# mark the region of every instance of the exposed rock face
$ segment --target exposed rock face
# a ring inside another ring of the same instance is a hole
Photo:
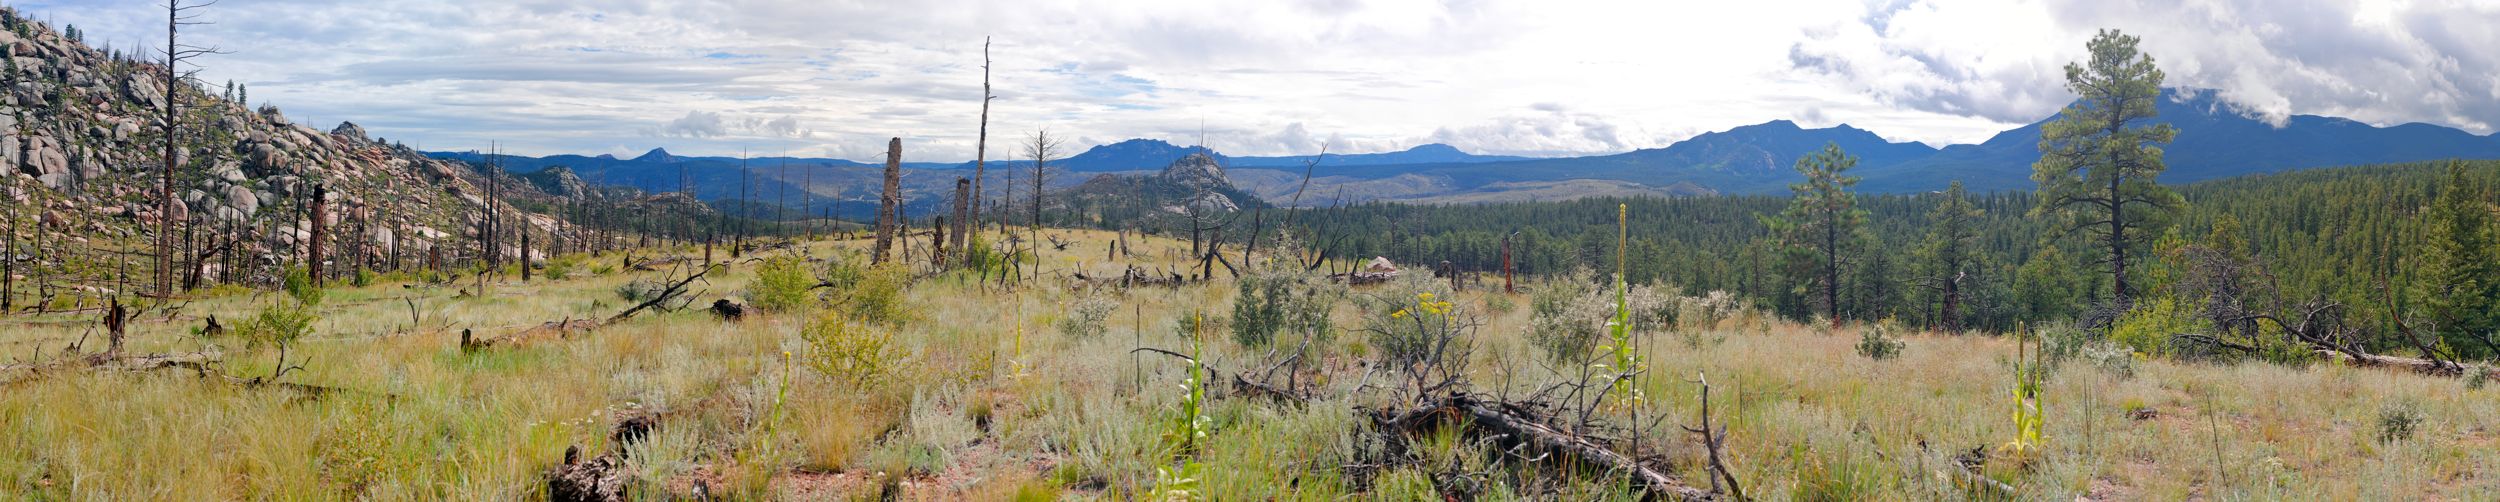
[[[365,130],[353,122],[342,121],[330,134],[337,137],[359,143],[371,142]]]
[[[1228,186],[1223,169],[1216,160],[1202,153],[1188,155],[1176,161],[1156,176],[1185,187],[1197,189],[1219,186]]]
[[[588,184],[569,168],[561,166],[554,166],[543,170],[539,176],[534,177],[539,184],[541,189],[546,190],[550,195],[567,198],[579,198],[589,195],[590,189]]]
[[[266,261],[302,256],[292,243],[303,243],[299,206],[310,186],[328,186],[335,219],[354,217],[360,221],[325,223],[363,229],[374,242],[412,244],[443,239],[437,228],[472,228],[480,204],[460,196],[481,193],[474,184],[485,179],[462,163],[429,158],[414,150],[373,141],[361,126],[346,122],[327,132],[293,123],[274,107],[250,108],[186,85],[179,89],[184,119],[173,164],[180,174],[174,201],[155,202],[165,160],[164,126],[156,121],[169,101],[158,66],[128,62],[63,37],[51,27],[1,6],[0,15],[17,28],[0,31],[0,43],[13,57],[0,61],[0,73],[16,85],[0,88],[0,188],[25,193],[0,204],[40,204],[45,225],[71,233],[57,236],[63,243],[98,238],[144,243],[154,239],[157,214],[243,229],[299,228],[249,240],[248,258]],[[590,191],[576,176],[557,188],[575,197]],[[509,197],[547,197],[532,188],[505,186]],[[514,211],[516,222],[536,216]]]

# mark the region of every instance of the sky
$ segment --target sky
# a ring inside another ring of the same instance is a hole
[[[886,137],[901,137],[909,162],[972,160],[980,123],[985,38],[992,82],[988,158],[1018,158],[1011,144],[1040,129],[1084,146],[1140,137],[1211,146],[1234,156],[1387,152],[1433,142],[1487,154],[1565,156],[1661,147],[1697,134],[1779,119],[1819,128],[1847,123],[1897,141],[1966,144],[2051,115],[2071,100],[2062,71],[2098,29],[2135,33],[2175,86],[2210,88],[2244,114],[2278,121],[2293,114],[2341,116],[2381,125],[2421,121],[2488,135],[2500,126],[2500,0],[1764,0],[1760,1],[1308,0],[1217,1],[929,0],[668,1],[438,0],[423,1],[222,0],[183,38],[230,52],[201,59],[201,79],[244,84],[254,104],[275,104],[297,121],[325,127],[352,120],[377,136],[436,151],[483,149],[491,140],[518,154],[636,154],[660,146],[680,155],[782,155],[882,160]],[[35,18],[81,27],[90,43],[128,49],[164,43],[162,0],[22,0],[8,4]]]

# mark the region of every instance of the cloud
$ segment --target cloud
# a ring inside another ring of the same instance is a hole
[[[1577,153],[1618,152],[1633,149],[1623,136],[1623,130],[1607,118],[1593,114],[1579,113],[1551,103],[1541,103],[1530,107],[1531,113],[1501,117],[1486,123],[1468,126],[1439,128],[1424,138],[1422,142],[1447,144],[1473,152],[1506,155],[1551,156]]]
[[[760,131],[777,137],[791,137],[804,138],[814,135],[812,130],[802,129],[796,116],[783,116],[763,123]]]
[[[1793,69],[1858,90],[1891,104],[1918,110],[2022,123],[2048,116],[2073,98],[2064,86],[2063,66],[2085,58],[2083,44],[2099,29],[2114,28],[2143,38],[2141,49],[2166,71],[2168,86],[2211,88],[2242,112],[2278,123],[2294,113],[2340,116],[2382,124],[2424,121],[2490,134],[2500,122],[2500,56],[2499,3],[2466,0],[2285,2],[2264,0],[2210,0],[2187,2],[2164,0],[1921,0],[1869,7],[1859,18],[1815,28],[1790,48]]]
[[[728,128],[719,113],[698,111],[690,111],[683,117],[669,121],[658,129],[659,134],[673,137],[706,138],[728,135]]]
[[[1658,147],[1691,134],[1778,119],[1859,126],[1892,138],[1937,143],[1982,141],[1996,131],[2042,118],[2069,100],[2061,71],[2098,27],[2140,34],[2176,84],[2211,87],[2251,114],[2336,114],[2379,123],[2421,121],[2489,132],[2500,115],[2498,4],[2474,0],[1769,0],[1734,2],[1455,0],[1297,0],[1270,2],[1164,2],[1153,0],[927,0],[909,3],[788,0],[335,2],[318,0],[259,0],[218,4],[185,39],[234,51],[202,60],[204,79],[248,84],[255,100],[277,104],[300,120],[354,120],[374,133],[426,148],[465,149],[498,140],[525,154],[602,152],[641,142],[689,155],[733,155],[743,148],[875,160],[889,137],[904,137],[913,161],[971,160],[982,126],[984,37],[988,42],[990,154],[999,157],[999,141],[1047,127],[1070,138],[1193,138],[1203,122],[1217,148],[1245,156],[1386,151],[1434,141],[1487,153],[1558,155]],[[162,27],[143,17],[155,0],[28,0],[10,4],[31,17],[76,24],[93,39],[127,49],[160,42]]]

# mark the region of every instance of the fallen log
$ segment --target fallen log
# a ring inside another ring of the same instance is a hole
[[[558,502],[621,502],[630,500],[627,489],[631,474],[626,465],[628,458],[628,447],[645,439],[659,424],[661,412],[647,412],[621,420],[613,429],[610,436],[610,451],[589,459],[582,459],[580,445],[571,445],[566,449],[562,463],[550,469],[547,475],[547,500]]]
[[[1586,437],[1572,434],[1548,425],[1536,417],[1535,413],[1518,404],[1485,401],[1469,394],[1454,393],[1444,398],[1406,411],[1374,410],[1370,419],[1379,430],[1411,436],[1417,436],[1451,426],[1462,426],[1466,436],[1493,441],[1502,451],[1516,452],[1525,459],[1560,469],[1577,469],[1592,474],[1624,474],[1633,487],[1648,496],[1674,500],[1715,501],[1717,494],[1688,485],[1668,474],[1655,470]]]
[[[2315,349],[2315,353],[2328,358],[2338,360],[2357,367],[2367,367],[2399,369],[2432,376],[2456,377],[2470,374],[2474,368],[2456,363],[2429,359],[2372,354],[2364,352],[2350,353],[2335,350]]]
[[[22,372],[15,377],[0,382],[0,386],[13,385],[39,379],[48,374],[64,371],[97,370],[106,371],[147,371],[172,368],[204,369],[206,365],[220,360],[223,353],[212,351],[186,353],[126,355],[99,353],[67,357],[49,362],[29,363],[0,366],[0,373]]]

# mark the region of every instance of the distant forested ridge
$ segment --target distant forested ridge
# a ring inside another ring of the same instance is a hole
[[[1310,246],[1342,258],[1383,256],[1402,263],[1450,262],[1464,270],[1499,271],[1503,236],[1513,232],[1513,263],[1519,274],[1581,274],[1613,260],[1616,205],[1629,205],[1631,231],[1629,281],[1673,285],[1689,293],[1728,291],[1795,318],[1809,316],[1806,272],[1787,261],[1763,217],[1780,213],[1788,197],[1749,195],[1677,198],[1597,198],[1572,201],[1470,205],[1360,204],[1300,214],[1295,232]],[[2130,273],[2131,280],[2159,287],[2179,273],[2177,260],[2164,260],[2164,250],[2205,240],[2225,215],[2236,220],[2240,237],[2287,298],[2331,298],[2370,311],[2391,299],[2379,292],[2382,277],[2394,288],[2395,301],[2419,302],[2406,294],[2422,264],[2424,214],[2440,193],[2447,174],[2444,161],[2334,168],[2246,176],[2174,186],[2188,204],[2149,250],[2153,262]],[[2107,278],[2096,271],[2088,241],[2057,238],[2048,218],[2030,218],[2035,196],[2026,190],[1970,194],[1971,205],[1983,212],[1975,222],[1977,261],[1964,287],[1964,324],[1978,329],[2011,330],[2017,322],[2073,314],[2107,295]],[[1944,193],[1861,195],[1857,204],[1870,213],[1848,257],[1838,312],[1855,321],[1893,318],[1919,325],[1936,325],[1936,293],[1922,286],[1918,251],[1929,237],[1932,213]],[[2469,180],[2485,187],[2500,181],[2500,161],[2467,162]]]

